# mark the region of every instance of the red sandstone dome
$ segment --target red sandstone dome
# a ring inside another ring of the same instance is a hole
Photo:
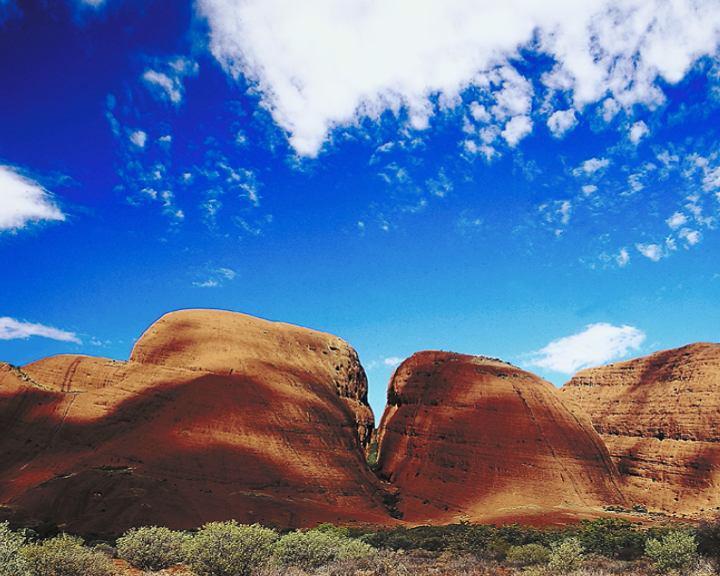
[[[594,426],[604,440],[625,481],[625,492],[631,502],[674,513],[701,514],[720,507],[720,344],[698,343],[632,360],[581,371],[562,388],[563,397],[574,402],[591,417]]]
[[[563,406],[557,391],[550,383],[504,362],[481,357],[433,351],[417,353],[400,365],[390,382],[387,407],[379,429],[379,471],[398,491],[398,507],[405,519],[412,522],[445,523],[459,520],[492,521],[508,519],[530,521],[536,516],[545,524],[552,519],[582,514],[607,504],[624,502],[619,490],[619,477],[601,440],[589,423],[577,417]]]
[[[19,520],[52,521],[75,533],[115,533],[135,524],[159,524],[174,527],[194,527],[211,520],[233,518],[283,526],[305,526],[324,521],[339,522],[357,521],[385,523],[391,519],[383,503],[384,489],[365,463],[363,450],[373,429],[373,417],[366,400],[367,382],[355,352],[340,338],[310,330],[223,311],[189,310],[167,314],[149,328],[136,345],[128,363],[83,356],[55,356],[19,368],[0,366],[0,510]]]

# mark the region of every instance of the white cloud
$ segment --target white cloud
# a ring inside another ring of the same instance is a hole
[[[470,112],[472,116],[476,121],[485,123],[489,122],[492,118],[490,114],[485,107],[477,102],[472,102],[470,106]]]
[[[687,217],[683,213],[679,212],[675,212],[671,217],[666,220],[667,225],[674,230],[681,227],[687,223]]]
[[[533,353],[529,365],[538,367],[565,374],[572,374],[581,369],[604,364],[625,357],[629,352],[638,350],[646,338],[645,334],[640,330],[632,326],[627,325],[617,326],[607,323],[597,323],[586,326],[584,330],[575,334],[554,340],[541,349]]]
[[[129,138],[132,143],[139,148],[143,149],[145,147],[147,140],[147,135],[145,131],[139,130],[135,130],[130,133]]]
[[[518,54],[518,48],[532,46],[555,62],[555,69],[546,77],[545,88],[550,91],[564,90],[578,111],[588,104],[603,102],[603,115],[609,121],[621,107],[630,112],[635,104],[654,106],[665,99],[658,79],[671,83],[679,82],[696,59],[715,52],[720,34],[720,13],[714,0],[588,0],[580,3],[573,0],[485,2],[470,0],[362,0],[298,2],[294,0],[198,0],[198,10],[209,22],[211,52],[232,77],[243,76],[255,84],[263,103],[279,126],[288,132],[291,144],[300,155],[315,156],[334,127],[352,125],[365,117],[376,119],[386,110],[396,111],[405,106],[411,126],[424,128],[435,109],[430,97],[440,95],[440,101],[454,105],[467,87],[488,88],[488,74]]]
[[[222,267],[224,268],[219,268],[217,269],[217,273],[227,280],[232,280],[236,277],[237,273],[232,269]]]
[[[574,175],[578,176],[583,174],[587,175],[591,175],[605,168],[610,164],[610,160],[606,158],[597,158],[593,157],[585,161],[577,168],[573,171]]]
[[[642,121],[639,121],[634,123],[630,129],[628,137],[632,143],[636,144],[643,138],[649,134],[649,129],[646,123]]]
[[[0,165],[0,231],[23,229],[28,223],[43,221],[65,221],[65,215],[53,200],[49,192],[42,187],[39,183],[25,176],[16,168],[5,165]]]
[[[394,356],[392,356],[383,359],[383,364],[386,366],[392,367],[396,367],[400,364],[402,363],[402,358]]]
[[[198,66],[196,62],[187,58],[177,57],[166,62],[158,63],[156,67],[161,69],[147,68],[143,74],[143,80],[153,91],[153,93],[177,106],[182,103],[184,95],[184,82],[185,78],[197,74]]]
[[[700,231],[684,228],[679,231],[678,236],[685,241],[688,247],[696,245],[700,242],[702,237]]]
[[[532,122],[528,116],[515,116],[508,121],[501,133],[502,136],[511,147],[516,146],[520,140],[521,140],[532,131]]]
[[[25,322],[8,317],[0,317],[0,340],[26,339],[35,336],[47,338],[60,341],[71,342],[81,344],[81,340],[77,337],[75,333],[62,330],[41,324]]]
[[[711,169],[707,169],[703,178],[703,188],[707,191],[711,191],[720,188],[720,166]]]
[[[548,119],[547,124],[554,137],[562,137],[567,132],[576,126],[578,122],[576,117],[575,110],[569,109],[570,110],[556,111]]]
[[[662,245],[654,243],[636,243],[636,249],[644,256],[654,262],[658,262],[667,255],[667,253]]]
[[[602,108],[602,117],[605,122],[611,122],[620,109],[620,106],[616,100],[612,98],[608,98],[603,101]]]
[[[581,189],[584,195],[587,196],[591,195],[596,192],[599,188],[595,185],[589,184],[587,185],[583,185]]]
[[[544,203],[538,207],[539,212],[546,223],[555,228],[554,232],[556,236],[560,236],[563,232],[563,228],[569,224],[573,209],[572,201],[566,200],[557,200],[552,202]]]
[[[227,281],[231,281],[235,279],[237,275],[236,271],[230,268],[225,267],[221,267],[212,271],[209,276],[205,279],[193,282],[193,286],[201,288],[212,288],[221,287]]]
[[[626,248],[622,248],[616,256],[615,260],[617,264],[620,268],[627,266],[630,260],[630,254]]]

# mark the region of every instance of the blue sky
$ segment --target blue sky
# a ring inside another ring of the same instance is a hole
[[[712,2],[647,0],[488,4],[464,0],[407,2],[266,0],[175,2],[119,0],[24,2],[0,0],[0,255],[4,271],[0,302],[0,358],[18,365],[49,354],[68,352],[126,358],[136,337],[163,312],[184,307],[218,307],[325,330],[347,339],[358,351],[370,378],[370,399],[379,417],[387,383],[397,361],[418,350],[434,348],[501,357],[560,384],[579,368],[697,341],[717,341],[720,322],[720,148],[717,143],[720,114],[720,12]]]

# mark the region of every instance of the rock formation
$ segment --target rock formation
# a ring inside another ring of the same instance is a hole
[[[354,350],[339,338],[311,330],[223,311],[189,310],[167,314],[140,337],[127,362],[77,355],[52,356],[19,368],[0,363],[0,517],[26,524],[54,523],[79,534],[115,534],[131,526],[154,524],[190,528],[208,521],[231,518],[283,527],[311,526],[319,522],[389,524],[445,523],[458,521],[556,523],[599,514],[607,504],[637,504],[676,513],[701,512],[720,507],[720,344],[698,344],[579,373],[560,392],[538,377],[499,360],[444,352],[419,352],[401,364],[389,384],[387,407],[377,434],[379,445],[376,475],[365,462],[365,452],[374,433],[373,416],[367,402],[367,380]]]
[[[339,338],[311,330],[223,311],[189,310],[168,314],[152,325],[136,344],[128,362],[73,355],[53,356],[20,368],[0,364],[0,511],[22,521],[50,521],[76,533],[115,533],[133,525],[153,523],[175,527],[194,527],[211,520],[228,518],[291,527],[326,521],[341,522],[356,521],[386,523],[391,519],[383,502],[384,488],[365,464],[363,449],[373,429],[373,417],[366,400],[367,382],[355,351]]]
[[[465,519],[477,521],[520,520],[541,517],[545,523],[607,504],[624,502],[618,488],[619,477],[602,442],[589,423],[576,416],[564,407],[557,391],[550,383],[506,363],[488,358],[441,352],[420,352],[402,363],[391,380],[388,392],[388,404],[379,429],[379,473],[398,489],[397,506],[405,519],[414,522],[444,523]]]
[[[604,440],[625,481],[625,493],[631,502],[674,513],[703,513],[720,506],[720,344],[701,343],[652,354],[642,358],[581,371],[563,387],[562,394],[591,416],[593,425]]]

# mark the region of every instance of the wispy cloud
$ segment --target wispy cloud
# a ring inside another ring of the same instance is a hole
[[[396,356],[387,356],[374,359],[366,363],[366,369],[369,370],[383,369],[387,370],[389,368],[395,368],[403,362],[403,358]]]
[[[184,95],[184,82],[186,78],[196,75],[198,71],[198,63],[186,57],[176,57],[165,61],[159,61],[152,67],[145,70],[142,77],[144,82],[152,92],[160,98],[168,101],[177,107],[182,103]]]
[[[225,282],[234,280],[237,275],[236,271],[230,268],[224,267],[216,268],[205,278],[193,282],[193,286],[201,288],[212,288],[221,287]]]
[[[568,110],[559,110],[553,113],[548,119],[547,124],[553,136],[560,138],[577,125],[578,121],[574,109],[570,109]]]
[[[0,232],[19,230],[31,223],[43,221],[65,221],[65,215],[57,205],[51,194],[38,182],[25,175],[17,168],[5,165],[0,165]]]
[[[383,359],[383,365],[391,367],[395,367],[399,366],[402,362],[402,358],[395,356],[391,356]]]
[[[668,255],[668,251],[664,245],[653,243],[636,243],[636,248],[641,255],[654,262],[658,262]]]
[[[137,148],[144,149],[146,145],[147,141],[147,133],[142,130],[135,130],[129,133],[129,138],[133,145],[135,145]]]
[[[649,129],[647,125],[644,121],[638,121],[633,124],[630,129],[628,136],[630,140],[633,144],[637,144],[642,139],[649,134]]]
[[[514,147],[532,128],[536,114],[553,115],[552,105],[534,112],[527,97],[535,92],[525,77],[508,62],[527,46],[554,62],[553,69],[541,78],[539,101],[552,104],[557,93],[579,110],[595,103],[602,107],[602,118],[609,123],[622,108],[631,113],[635,105],[656,106],[665,99],[661,82],[677,83],[697,59],[715,52],[720,32],[720,14],[714,0],[646,0],[537,3],[531,0],[495,4],[480,11],[473,0],[464,0],[367,3],[355,0],[338,4],[332,0],[301,4],[292,0],[250,0],[234,3],[223,0],[198,0],[198,10],[209,22],[211,52],[232,77],[250,79],[278,125],[288,132],[291,144],[299,155],[316,156],[333,128],[359,125],[362,118],[379,119],[383,112],[405,110],[408,130],[425,130],[436,112],[463,104],[458,95],[470,87],[487,94],[486,117],[476,105],[472,121],[491,122],[465,148],[491,155],[501,140]],[[559,130],[569,120],[556,117],[553,123]],[[493,78],[504,74],[499,83]]]
[[[618,326],[607,323],[595,323],[587,326],[580,332],[554,340],[539,350],[530,354],[529,365],[565,374],[572,374],[581,369],[604,364],[627,356],[630,352],[639,350],[646,337],[644,332],[635,327],[627,325]]]
[[[591,175],[609,166],[610,162],[609,158],[597,158],[594,157],[584,161],[578,168],[576,168],[573,173],[577,176],[586,175]]]
[[[75,333],[63,330],[37,323],[33,323],[17,320],[10,317],[0,317],[0,340],[26,339],[35,336],[61,341],[81,344],[81,341]]]

